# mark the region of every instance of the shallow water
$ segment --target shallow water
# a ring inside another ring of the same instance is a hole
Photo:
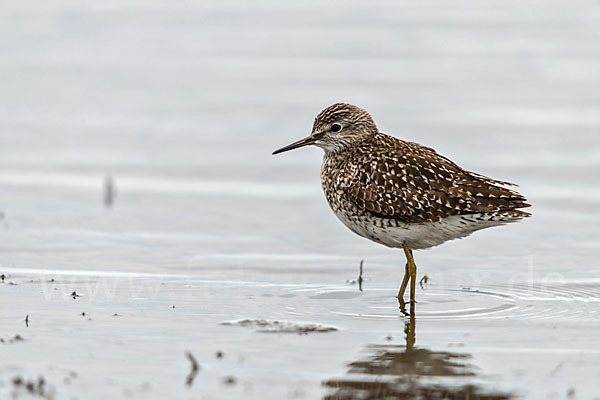
[[[586,399],[598,396],[596,379],[600,372],[600,267],[597,261],[600,240],[600,97],[599,6],[597,2],[401,2],[376,2],[376,7],[358,2],[213,2],[173,4],[159,1],[89,2],[63,0],[54,4],[5,2],[0,16],[0,272],[6,276],[0,287],[0,398],[35,396],[16,377],[48,397],[63,398],[350,398],[360,396],[489,396],[493,398]],[[373,244],[348,232],[329,211],[319,186],[320,149],[306,149],[272,158],[270,151],[308,134],[315,114],[326,105],[341,100],[367,107],[383,131],[431,146],[468,169],[517,183],[533,204],[533,217],[518,224],[479,232],[469,238],[415,254],[420,276],[427,271],[431,283],[417,290],[417,319],[411,322],[399,312],[395,296],[403,270],[403,253]],[[112,207],[105,206],[105,181],[110,176],[115,184]],[[185,385],[191,368],[188,350],[200,365],[191,385]],[[361,259],[364,263],[362,292],[356,283]]]

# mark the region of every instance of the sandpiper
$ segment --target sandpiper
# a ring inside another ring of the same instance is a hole
[[[404,311],[404,295],[410,279],[410,305],[414,315],[416,276],[416,267],[412,250],[431,248],[452,239],[463,238],[478,230],[520,220],[530,214],[519,209],[531,206],[523,195],[505,186],[517,186],[511,183],[497,180],[464,169],[431,148],[380,133],[368,111],[350,104],[338,103],[326,108],[317,115],[310,136],[272,152],[276,154],[308,145],[315,145],[325,150],[321,170],[322,187],[330,207],[343,224],[358,235],[392,248],[403,248],[406,258],[405,273],[397,297]]]

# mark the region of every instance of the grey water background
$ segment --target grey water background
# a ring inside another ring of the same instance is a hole
[[[0,271],[7,276],[0,289],[0,397],[29,395],[11,381],[16,375],[30,380],[42,375],[57,398],[320,398],[333,392],[322,383],[332,379],[373,379],[349,372],[349,363],[371,357],[371,345],[405,345],[405,321],[393,299],[403,274],[403,253],[374,244],[349,233],[329,210],[319,187],[320,149],[304,149],[273,158],[271,150],[307,135],[317,112],[335,101],[351,102],[369,110],[383,132],[431,146],[466,168],[497,178],[516,182],[531,201],[533,217],[521,223],[487,231],[415,255],[420,276],[427,271],[431,284],[417,291],[416,347],[467,354],[475,376],[419,378],[423,385],[476,385],[484,391],[537,399],[599,398],[597,378],[600,372],[600,269],[597,258],[600,242],[600,4],[596,1],[317,1],[295,2],[259,1],[60,1],[44,2],[2,1],[0,9]],[[267,334],[219,323],[246,319],[314,323],[338,328],[335,333]],[[109,175],[115,180],[116,196],[112,208],[102,205],[103,181]],[[201,368],[192,388],[184,385],[189,366],[185,350],[196,356]],[[360,259],[365,259],[363,292],[355,285]],[[19,333],[23,342],[8,342]]]

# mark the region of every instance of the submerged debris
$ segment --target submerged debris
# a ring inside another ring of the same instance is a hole
[[[21,335],[17,334],[16,335],[8,341],[11,343],[20,342],[24,341],[24,339]]]
[[[252,320],[246,319],[245,320],[222,322],[221,325],[226,325],[233,326],[233,325],[245,327],[253,329],[258,332],[273,333],[291,333],[306,334],[314,332],[320,333],[325,332],[337,331],[338,329],[334,327],[310,323],[298,323],[286,321],[253,320]]]
[[[191,363],[191,369],[186,379],[186,385],[191,387],[196,376],[200,368],[198,363],[194,356],[193,356],[191,352],[187,351],[186,356]]]
[[[234,386],[237,382],[237,378],[234,376],[227,376],[223,378],[222,383],[227,386]]]
[[[0,338],[0,343],[12,343],[24,341],[24,339],[20,334],[16,334],[14,337],[7,340],[3,339],[5,338]]]
[[[103,202],[106,208],[111,208],[114,203],[115,195],[116,197],[116,192],[114,180],[112,176],[108,175],[104,178]]]
[[[38,396],[45,399],[50,400],[54,399],[54,390],[48,389],[44,377],[40,376],[37,380],[28,380],[20,376],[12,378],[12,383],[16,391],[23,389],[28,393],[33,396]],[[14,394],[14,398],[19,398],[15,392]]]

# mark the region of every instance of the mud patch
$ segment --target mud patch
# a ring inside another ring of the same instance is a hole
[[[53,388],[49,388],[44,378],[40,376],[38,379],[28,379],[18,376],[13,378],[11,382],[13,387],[12,396],[13,399],[17,399],[25,396],[29,398],[40,398],[48,400],[53,400],[55,395]]]
[[[1,338],[0,336],[0,343],[12,343],[21,342],[25,340],[20,334],[17,334],[13,337],[8,339]]]
[[[334,327],[311,323],[300,323],[287,321],[253,320],[245,319],[245,320],[221,322],[221,325],[236,326],[242,326],[253,330],[257,332],[272,333],[296,333],[300,334],[317,333],[321,333],[337,331],[338,329]]]

